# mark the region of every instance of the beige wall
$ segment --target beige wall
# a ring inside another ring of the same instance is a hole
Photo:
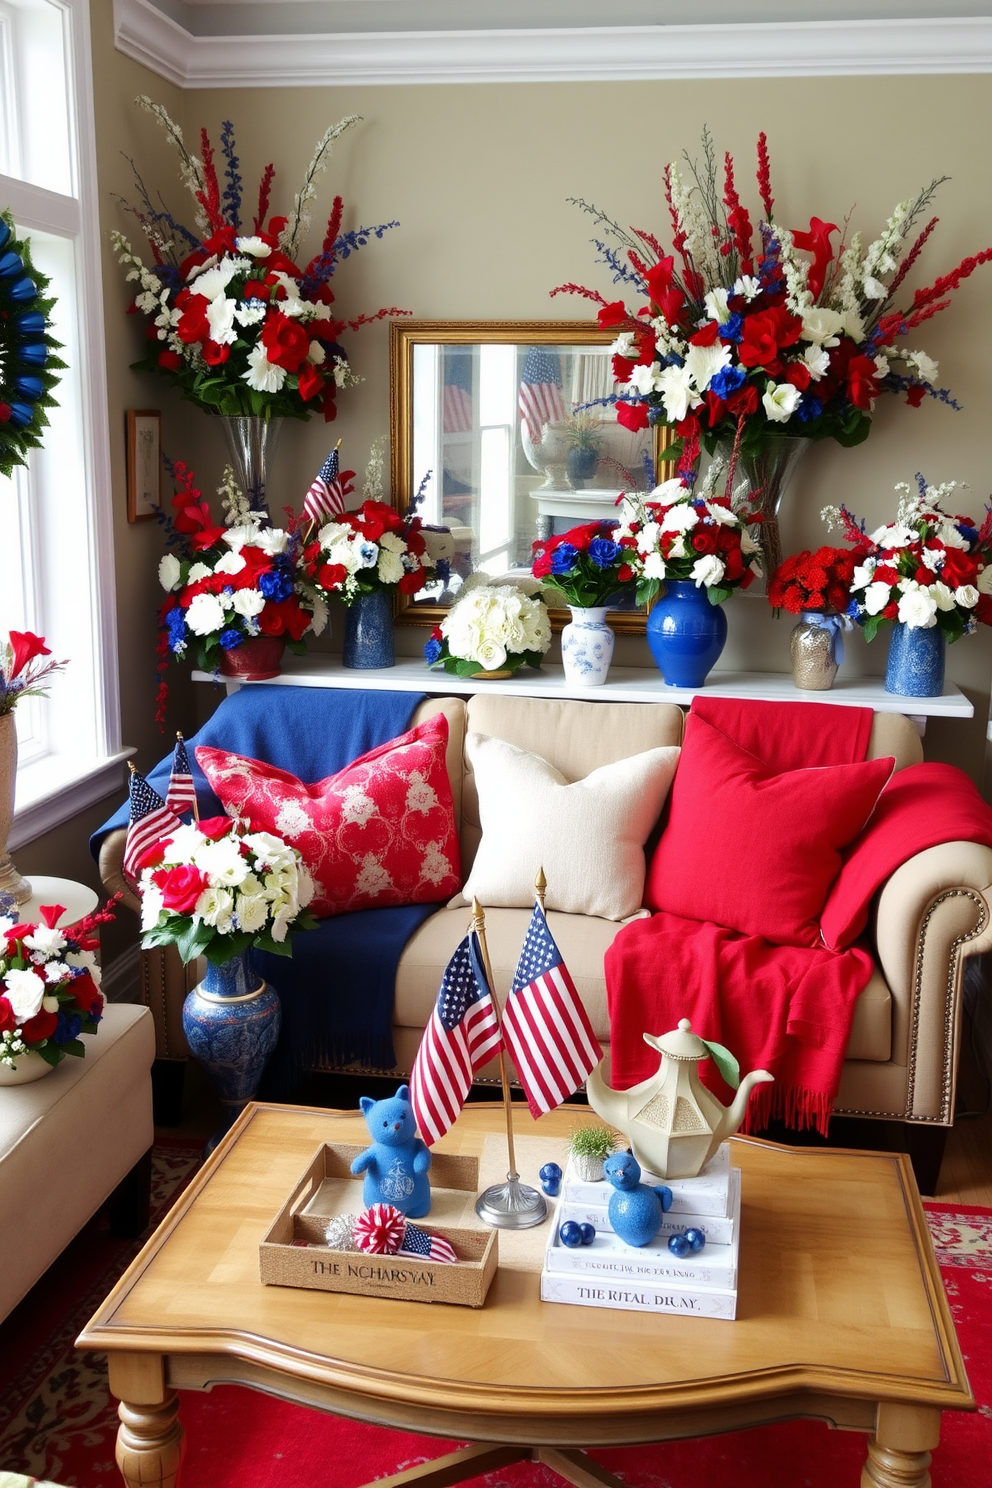
[[[547,298],[553,285],[573,279],[609,292],[608,276],[592,262],[591,221],[564,200],[576,194],[667,239],[661,173],[665,161],[696,148],[705,122],[721,148],[735,153],[742,195],[755,207],[752,166],[756,133],[767,130],[779,219],[799,228],[814,214],[874,235],[898,199],[947,171],[954,174],[938,194],[939,223],[914,284],[923,283],[992,242],[992,169],[986,144],[992,130],[992,79],[985,77],[832,79],[192,91],[183,94],[113,50],[111,0],[92,3],[101,209],[104,231],[127,225],[112,194],[132,195],[124,150],[185,221],[191,217],[172,155],[153,120],[133,107],[133,95],[147,91],[181,121],[191,145],[204,123],[216,141],[223,118],[232,118],[249,201],[266,160],[277,166],[273,207],[285,211],[323,126],[353,111],[365,121],[341,140],[320,188],[312,236],[316,248],[331,196],[344,195],[346,228],[398,218],[402,225],[343,264],[332,282],[341,312],[352,315],[395,304],[423,318],[582,318],[581,302]],[[932,402],[916,411],[889,397],[880,403],[869,442],[854,451],[823,443],[809,453],[786,500],[782,532],[787,551],[828,540],[817,516],[823,504],[843,500],[875,526],[893,512],[893,484],[922,470],[932,482],[955,478],[971,483],[967,509],[979,515],[992,485],[989,350],[992,345],[992,264],[963,286],[950,309],[912,338],[940,362],[941,378],[965,407],[959,414]],[[123,315],[128,297],[108,246],[104,265],[124,732],[145,768],[165,751],[154,726],[154,617],[161,538],[156,524],[126,522],[122,426],[126,407],[163,409],[165,448],[194,466],[207,492],[218,482],[225,454],[216,428],[150,376],[127,370],[140,345],[140,323]],[[342,394],[337,423],[289,424],[275,458],[272,505],[297,505],[332,439],[342,436],[344,463],[362,471],[372,439],[388,429],[388,340],[385,325],[366,328],[348,343],[364,385]],[[949,675],[975,702],[975,721],[930,724],[926,752],[981,776],[992,664],[992,633],[985,630],[948,650]],[[762,600],[732,600],[726,666],[786,671],[788,621],[775,621]],[[78,820],[17,854],[22,867],[88,874]],[[191,727],[211,702],[205,690],[184,685],[175,669],[168,728]],[[883,671],[886,640],[867,649],[859,633],[849,645],[850,672]],[[618,660],[647,660],[642,641],[622,644]],[[423,633],[409,631],[401,646],[412,651]]]

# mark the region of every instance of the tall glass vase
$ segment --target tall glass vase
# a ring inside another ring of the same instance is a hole
[[[754,535],[762,548],[762,560],[766,581],[783,560],[779,526],[779,512],[783,498],[800,461],[813,441],[805,438],[769,436],[765,437],[751,454],[739,452],[734,479],[735,488],[741,476],[746,480],[752,496],[752,506],[760,510],[763,520],[761,526]],[[719,451],[728,462],[731,458],[732,441],[720,441]]]
[[[211,1151],[257,1089],[262,1070],[278,1039],[282,1008],[277,994],[254,969],[250,948],[218,966],[207,961],[204,978],[185,999],[182,1016],[183,1030],[192,1053],[206,1068],[211,1081],[225,1107],[225,1121],[206,1146]]]
[[[266,488],[268,463],[273,455],[276,442],[284,421],[280,418],[270,419],[260,416],[238,416],[220,415],[220,421],[226,436],[237,482],[251,501],[252,509],[267,512]]]

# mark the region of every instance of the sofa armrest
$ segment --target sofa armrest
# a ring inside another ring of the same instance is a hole
[[[189,1050],[182,1027],[182,1009],[185,997],[197,980],[196,963],[187,969],[173,945],[140,951],[140,983],[143,1002],[152,1011],[155,1027],[156,1058],[173,1060],[189,1058]],[[108,834],[101,846],[99,857],[100,876],[109,894],[122,893],[122,903],[136,914],[140,913],[140,898],[123,873],[123,857],[127,829],[121,828]]]
[[[887,880],[878,897],[874,928],[879,962],[892,996],[892,1061],[908,1069],[905,1117],[947,1123],[953,1121],[955,1084],[960,1040],[962,967],[964,958],[992,947],[992,849],[970,842],[950,842],[923,851],[906,862]]]

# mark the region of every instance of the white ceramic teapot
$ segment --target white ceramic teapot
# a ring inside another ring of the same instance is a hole
[[[749,1073],[740,1084],[733,1103],[726,1108],[699,1080],[698,1061],[712,1056],[729,1085],[736,1084],[738,1076],[736,1061],[722,1046],[708,1043],[693,1033],[689,1019],[681,1019],[678,1028],[660,1037],[644,1033],[643,1040],[663,1055],[657,1074],[624,1092],[616,1092],[604,1082],[598,1066],[588,1078],[586,1087],[591,1108],[627,1136],[637,1161],[660,1178],[687,1178],[697,1176],[721,1143],[737,1131],[743,1119],[751,1091],[757,1084],[772,1081],[774,1077],[764,1069]]]

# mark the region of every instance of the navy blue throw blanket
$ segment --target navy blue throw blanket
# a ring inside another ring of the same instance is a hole
[[[291,960],[256,951],[254,960],[261,974],[278,990],[282,1004],[282,1025],[279,1042],[267,1066],[259,1094],[269,1099],[285,1098],[301,1081],[314,1059],[386,1069],[394,1064],[391,1029],[396,967],[408,938],[437,908],[430,904],[359,911],[322,920],[316,930],[295,935]],[[424,694],[257,685],[243,688],[225,699],[187,747],[202,817],[223,814],[223,808],[194,760],[194,746],[208,745],[267,761],[309,783],[332,775],[363,754],[405,731]],[[90,839],[95,858],[106,834],[128,823],[126,802]],[[167,790],[172,761],[171,752],[146,778],[164,799]]]

